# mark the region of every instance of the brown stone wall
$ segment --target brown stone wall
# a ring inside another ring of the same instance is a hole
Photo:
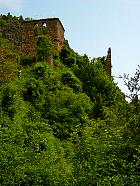
[[[60,52],[62,50],[64,43],[64,30],[63,26],[58,18],[49,18],[51,19],[47,19],[46,22],[46,27],[47,33],[51,38],[54,44],[56,51]]]
[[[45,23],[46,29],[46,34],[48,34],[51,38],[54,44],[54,46],[57,52],[59,52],[62,50],[64,43],[64,30],[63,26],[58,18],[51,18],[47,19],[37,20],[28,21],[24,21],[22,28],[22,53],[29,55],[35,55],[36,53],[36,37],[34,29],[35,24],[38,28],[38,32],[42,32],[42,28]],[[44,30],[45,26],[43,29]]]
[[[25,21],[24,23],[23,21],[22,32],[22,53],[28,55],[35,55],[36,53],[36,42],[34,30],[34,22],[32,21]]]

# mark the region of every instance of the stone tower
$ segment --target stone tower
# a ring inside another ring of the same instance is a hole
[[[104,64],[104,68],[106,72],[107,75],[111,77],[111,67],[112,69],[111,60],[111,48],[108,48],[108,50],[106,58]]]
[[[64,45],[64,33],[65,31],[63,26],[59,18],[50,18],[46,19],[34,20],[25,21],[23,22],[22,29],[22,41],[21,46],[22,54],[33,56],[36,55],[37,41],[36,39],[35,26],[40,34],[44,29],[45,27],[45,33],[49,35],[51,38],[53,42],[55,48],[58,53],[61,51]]]

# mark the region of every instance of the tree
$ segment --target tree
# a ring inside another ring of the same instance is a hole
[[[135,109],[137,112],[138,114],[140,110],[140,103],[139,99],[140,93],[140,67],[138,64],[138,68],[136,70],[134,77],[130,77],[129,74],[124,74],[124,76],[120,76],[120,78],[122,78],[124,82],[124,83],[127,87],[130,93],[131,94],[126,94],[126,97],[130,99],[131,101],[131,103],[133,103],[135,107]]]
[[[130,92],[130,93],[129,95],[125,95],[132,100],[138,98],[138,97],[140,94],[140,67],[138,64],[138,68],[136,70],[134,77],[130,77],[129,74],[124,74],[124,76],[122,77],[121,75],[120,78],[124,78],[123,79],[125,84]]]
[[[39,61],[47,61],[54,56],[55,52],[55,50],[51,40],[49,36],[47,35],[39,35],[37,39],[37,57]]]

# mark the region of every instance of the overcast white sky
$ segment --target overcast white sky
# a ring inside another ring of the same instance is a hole
[[[39,18],[54,17],[59,17],[66,31],[65,34],[66,39],[68,39],[70,44],[72,48],[80,54],[86,53],[89,57],[94,57],[107,55],[106,54],[108,47],[112,47],[112,54],[113,76],[121,75],[124,73],[128,73],[132,75],[140,62],[140,0],[86,0],[42,0],[38,1],[32,0],[0,0],[0,13],[5,14],[10,13],[17,16],[22,15],[25,17]],[[122,81],[121,81],[116,78],[116,82],[118,80],[120,88],[125,92],[125,89]]]

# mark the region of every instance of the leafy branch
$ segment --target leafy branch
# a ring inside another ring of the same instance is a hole
[[[127,94],[126,93],[126,97],[130,99],[131,101],[135,99],[137,99],[137,101],[140,94],[140,67],[138,64],[138,68],[136,70],[134,77],[130,77],[130,76],[129,74],[125,74],[122,76],[118,76],[123,79],[124,83],[127,87],[130,93],[129,95]]]

